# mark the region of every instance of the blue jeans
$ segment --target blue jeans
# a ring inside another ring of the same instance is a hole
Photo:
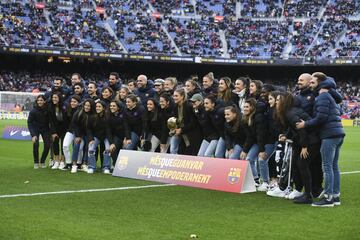
[[[224,158],[225,156],[226,150],[226,146],[224,138],[220,137],[217,142],[217,144],[215,152],[215,157],[218,158]]]
[[[340,150],[343,143],[343,138],[330,138],[321,140],[321,146],[320,151],[322,159],[322,166],[324,175],[325,183],[325,194],[332,195],[336,195],[340,194],[340,172],[338,164]]]
[[[134,132],[131,132],[131,143],[126,146],[125,147],[126,150],[136,150],[140,140],[139,136]]]
[[[238,160],[240,157],[240,155],[242,151],[242,147],[240,145],[236,144],[233,148],[233,152],[232,153],[229,157],[229,159],[234,159]]]
[[[260,177],[263,181],[264,182],[269,182],[269,172],[268,161],[271,156],[274,152],[275,148],[275,144],[266,144],[265,147],[266,158],[262,159],[258,158],[259,150],[259,146],[255,143],[250,149],[247,155],[246,160],[250,162],[250,164],[254,178],[258,178],[257,164],[258,162],[259,167]]]
[[[177,154],[178,152],[179,147],[181,140],[180,136],[175,135],[170,138],[170,154]]]
[[[96,161],[95,156],[96,150],[99,144],[100,144],[100,140],[99,139],[95,137],[94,140],[95,141],[91,144],[89,144],[88,151],[88,167],[95,170],[96,168]],[[104,142],[105,146],[105,150],[103,153],[104,158],[103,165],[103,169],[110,169],[110,153],[109,149],[110,145],[108,139],[105,139]]]
[[[209,142],[207,140],[203,140],[201,144],[200,148],[197,155],[199,156],[208,157],[213,157],[215,153],[216,148],[218,143],[218,140],[213,140]]]

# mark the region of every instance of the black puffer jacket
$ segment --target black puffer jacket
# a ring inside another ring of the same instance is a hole
[[[102,115],[96,114],[93,115],[89,117],[87,127],[87,135],[88,141],[92,141],[95,137],[102,141],[111,137],[110,131],[108,125],[108,120],[105,115],[104,112]]]
[[[46,104],[43,108],[39,108],[36,104],[33,109],[30,111],[29,116],[27,121],[28,127],[28,128],[32,137],[37,136],[41,133],[45,133],[50,131],[50,123],[48,110],[46,106]]]
[[[110,135],[108,141],[109,139],[110,144],[120,144],[116,141],[120,141],[124,139],[124,138],[129,139],[131,138],[128,123],[125,114],[125,106],[121,105],[120,111],[116,114],[109,114],[108,122],[109,126]]]
[[[235,121],[231,121],[233,122],[226,122],[224,126],[225,137],[225,141],[226,149],[228,150],[232,149],[235,145],[238,145],[242,147],[244,152],[248,152],[250,148],[253,143],[253,138],[251,138],[250,134],[244,126],[244,125],[240,123],[238,127],[234,127],[235,123]],[[249,135],[249,138],[246,137]]]
[[[213,132],[215,130],[217,135],[224,138],[224,129],[225,119],[224,115],[225,107],[225,103],[222,101],[217,101],[215,106],[214,110],[209,112],[209,117],[211,121],[211,123],[214,127],[214,128]]]
[[[143,121],[143,115],[145,111],[145,110],[142,104],[140,103],[139,103],[132,109],[131,110],[127,108],[125,111],[125,115],[129,126],[129,130],[130,132],[134,132],[140,137],[142,133]]]
[[[289,134],[287,137],[292,139],[295,142],[293,143],[302,147],[307,147],[308,145],[312,145],[318,143],[320,140],[317,135],[315,131],[313,131],[310,129],[296,129],[296,123],[301,121],[301,119],[305,121],[310,119],[311,118],[302,108],[294,107],[287,111],[286,114],[286,118],[288,123],[289,129]]]
[[[209,142],[213,140],[217,140],[219,137],[219,135],[217,133],[217,131],[214,131],[214,127],[212,123],[211,122],[208,112],[207,113],[202,105],[200,108],[195,111],[195,115],[201,127],[204,139]]]

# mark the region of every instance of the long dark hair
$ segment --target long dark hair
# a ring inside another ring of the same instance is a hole
[[[270,92],[268,97],[272,96],[275,100],[275,105],[272,113],[272,117],[275,121],[278,117],[277,116],[276,105],[276,101],[277,97],[280,93],[280,91],[272,91]]]
[[[40,97],[41,98],[43,99],[45,103],[44,102],[44,107],[41,109],[45,109],[43,108],[47,107],[47,101],[44,95],[45,94],[41,94],[37,96],[35,100],[34,105],[37,107],[39,107],[37,103],[37,101]]]
[[[154,110],[153,112],[149,112],[147,109],[147,114],[148,120],[152,121],[153,122],[158,120],[159,103],[153,98],[149,98],[148,100],[147,98],[146,104],[148,101],[152,101],[154,105]],[[152,119],[149,119],[150,118]]]
[[[67,106],[66,107],[66,111],[67,117],[71,117],[74,113],[75,112],[78,110],[81,103],[80,101],[80,97],[76,95],[73,95],[70,99],[70,100]],[[71,100],[74,99],[78,102],[78,106],[74,109],[71,108]]]
[[[254,83],[256,87],[256,92],[251,94],[250,98],[251,97],[258,99],[260,95],[262,90],[263,82],[259,80],[250,80],[252,81],[248,84],[251,85],[249,84]]]
[[[95,103],[93,99],[87,99],[82,103],[81,107],[78,111],[78,115],[77,117],[81,124],[86,128],[87,128],[89,115],[93,115],[95,111]],[[84,111],[84,107],[86,102],[89,102],[90,106],[90,111],[91,112],[87,113]]]
[[[233,106],[229,106],[225,108],[225,112],[227,110],[231,111],[231,112],[236,114],[236,117],[234,123],[231,128],[231,130],[233,133],[237,131],[240,125],[241,121],[241,113],[239,109]]]
[[[55,111],[57,111],[61,112],[63,109],[63,98],[61,93],[59,92],[53,92],[51,95],[48,106],[49,107],[49,111],[54,114],[57,112]],[[59,100],[58,104],[56,106],[53,102],[52,99],[54,95],[58,96]]]
[[[251,113],[248,115],[243,114],[242,119],[242,120],[246,125],[251,126],[253,125],[255,112],[256,112],[256,100],[254,98],[250,98],[245,101],[245,103],[249,104],[252,109]]]
[[[276,111],[277,120],[283,127],[287,127],[288,124],[287,123],[286,113],[294,106],[294,98],[292,94],[288,92],[280,92],[278,96],[280,96],[280,100],[277,104]]]

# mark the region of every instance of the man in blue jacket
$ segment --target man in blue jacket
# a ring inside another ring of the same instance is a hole
[[[297,124],[297,128],[303,128],[318,127],[320,130],[321,148],[320,150],[322,158],[322,163],[325,181],[325,193],[323,198],[319,201],[312,204],[312,206],[327,207],[332,207],[335,205],[340,205],[340,173],[338,163],[340,150],[345,136],[341,121],[341,117],[340,108],[330,93],[335,91],[336,87],[335,81],[331,78],[326,76],[324,73],[317,72],[312,74],[311,88],[319,92],[319,95],[315,98],[313,118],[304,122],[303,120]]]
[[[156,94],[156,92],[154,89],[154,84],[152,80],[148,80],[146,76],[144,75],[139,75],[137,79],[137,88],[135,91],[135,95],[137,95],[140,99],[141,103],[145,106],[146,106],[146,103],[149,98],[154,98]]]

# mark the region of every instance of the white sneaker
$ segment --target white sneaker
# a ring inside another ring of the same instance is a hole
[[[39,164],[37,163],[34,164],[34,169],[39,169]]]
[[[55,161],[52,159],[50,159],[49,162],[49,167],[52,167],[54,165]]]
[[[41,163],[40,166],[42,168],[46,168],[46,164],[45,163]]]
[[[269,184],[269,189],[272,190],[276,188],[277,186],[278,188],[278,184],[277,180],[272,180]]]
[[[90,168],[87,170],[88,175],[89,174],[93,174],[94,172],[94,170]]]
[[[65,163],[64,162],[60,162],[60,164],[58,168],[61,170],[63,170],[65,167]]]
[[[297,197],[303,196],[301,195],[303,194],[295,189],[288,195],[287,199],[292,200]]]
[[[82,166],[81,164],[81,169],[83,172],[87,172],[88,170],[88,166],[84,164]]]
[[[275,187],[275,188],[271,190],[266,193],[267,195],[273,197],[277,197],[284,198],[286,194],[284,190],[283,192],[279,187]]]
[[[266,192],[267,191],[269,186],[267,182],[263,182],[257,189],[257,191],[264,192]]]
[[[58,169],[60,164],[60,163],[56,161],[51,168],[52,169]]]
[[[103,173],[106,174],[111,174],[109,169],[104,169]]]
[[[71,172],[72,173],[77,173],[77,167],[78,169],[77,165],[72,165]]]

